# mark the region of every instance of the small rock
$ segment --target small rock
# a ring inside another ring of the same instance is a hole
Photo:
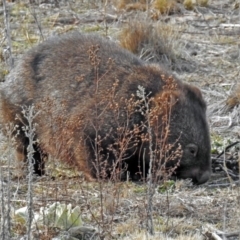
[[[94,228],[83,226],[79,226],[81,227],[73,227],[68,230],[69,235],[72,237],[76,238],[80,240],[90,240],[88,239],[95,240],[100,240],[100,238],[98,233]]]

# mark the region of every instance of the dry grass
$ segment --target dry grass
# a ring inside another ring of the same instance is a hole
[[[147,233],[141,232],[135,232],[137,233],[133,233],[131,237],[126,237],[122,239],[125,240],[133,240],[131,239],[138,240],[172,240],[203,240],[204,238],[200,234],[196,234],[180,235],[176,238],[168,237],[170,236],[161,233],[157,234],[155,235],[157,236],[152,236],[145,234]]]
[[[173,188],[163,193],[158,192],[154,199],[154,217],[157,229],[165,230],[161,233],[157,233],[155,239],[192,239],[206,239],[205,231],[206,227],[210,233],[215,233],[219,230],[229,233],[239,230],[240,220],[239,187],[207,189],[207,185],[200,187],[187,186],[186,181],[177,181]],[[188,20],[189,14],[185,20],[185,16],[176,17],[176,24],[171,23],[159,25],[159,32],[167,37],[166,43],[175,50],[178,45],[178,36],[174,30],[181,19],[180,25],[188,24],[188,30],[183,34],[187,43],[197,43],[200,48],[196,57],[204,66],[204,71],[179,76],[186,81],[190,80],[201,85],[209,103],[213,101],[210,94],[215,94],[218,98],[213,102],[219,105],[215,107],[221,109],[224,103],[217,100],[226,100],[227,90],[219,90],[222,83],[237,81],[239,68],[238,61],[232,62],[226,68],[218,63],[215,70],[211,64],[222,58],[222,50],[232,47],[229,41],[222,41],[220,46],[219,38],[229,38],[228,35],[220,35],[216,32],[210,36],[206,27],[203,32],[200,28],[193,28],[193,24],[198,20],[192,16]],[[45,177],[34,181],[34,191],[35,203],[34,210],[38,211],[40,207],[58,201],[67,203],[71,202],[73,206],[80,206],[84,223],[97,227],[95,216],[99,211],[99,187],[94,183],[86,183],[81,181],[76,173],[58,164],[56,169],[55,164],[52,169],[56,172],[49,171],[55,178]],[[135,239],[154,239],[154,237],[147,236],[141,224],[141,212],[144,207],[144,187],[130,183],[123,183],[120,188],[120,203],[116,208],[112,230],[116,239],[130,240]],[[97,24],[104,29],[103,24],[89,21],[92,11],[95,15],[93,20],[103,12],[91,8],[91,4],[85,8],[86,1],[69,2],[69,5],[54,9],[50,5],[34,6],[37,12],[38,19],[42,24],[45,38],[54,33],[64,32],[71,28],[76,28],[81,30],[85,28],[94,28]],[[18,55],[33,45],[31,39],[38,39],[34,36],[40,37],[28,7],[28,1],[15,1],[10,9],[12,13],[12,26],[13,54]],[[13,211],[26,205],[26,183],[22,180],[10,182],[14,190],[11,200]],[[53,11],[65,12],[75,15],[81,24],[67,25],[47,20],[54,17]],[[108,218],[113,212],[111,203],[108,197],[114,190],[114,186],[104,182],[104,190],[107,194],[103,204]],[[229,9],[229,1],[213,1],[207,1],[221,12],[221,6],[227,7],[230,14],[233,9]],[[13,234],[23,235],[25,231],[23,224],[16,221],[13,224]],[[232,23],[233,18],[225,19],[225,7],[220,14],[214,13],[214,21],[224,21]],[[120,24],[111,21],[108,26],[111,33],[120,31]],[[240,97],[232,94],[227,105],[236,106],[239,102]],[[7,72],[4,60],[1,55],[1,81]],[[120,15],[118,20],[122,23],[128,19],[132,20],[134,15]],[[49,235],[53,235],[50,228],[38,229],[45,234],[49,229]],[[1,165],[4,169],[6,162],[1,153]],[[232,128],[226,126],[229,130],[227,136],[232,137]],[[3,30],[0,34],[2,47],[6,47],[3,43]],[[4,29],[3,20],[1,15],[0,26]],[[238,41],[235,34],[231,37],[234,42]],[[146,45],[144,50],[138,49],[139,53],[146,51]],[[206,20],[200,19],[201,25]],[[43,239],[48,239],[42,232]],[[107,4],[111,8],[111,0]],[[109,10],[108,14],[116,14]],[[175,21],[175,15],[170,17]],[[90,214],[89,207],[93,214]],[[237,133],[239,137],[239,128]]]
[[[152,5],[153,8],[159,11],[160,14],[171,14],[177,12],[179,10],[178,6],[176,2],[176,0],[155,0]]]
[[[166,15],[173,14],[179,12],[181,12],[181,5],[183,4],[184,7],[188,10],[193,10],[195,6],[197,6],[206,7],[208,4],[208,0],[156,0],[152,1],[138,0],[140,1],[132,0],[123,0],[119,1],[115,1],[114,4],[115,5],[117,9],[127,11],[127,12],[132,11],[145,11],[148,9],[150,9],[152,15],[152,19],[156,19],[155,20],[159,19],[161,15]]]
[[[99,183],[87,183],[76,178],[69,178],[66,175],[65,179],[57,177],[54,181],[47,177],[39,179],[34,184],[34,210],[37,212],[40,206],[45,206],[54,202],[59,201],[63,203],[71,203],[73,207],[79,206],[82,214],[81,217],[84,223],[98,229],[105,229],[105,239],[121,239],[125,240],[136,239],[156,239],[183,240],[187,239],[192,240],[201,240],[206,239],[204,235],[207,232],[213,232],[219,230],[230,232],[238,229],[239,223],[239,188],[230,189],[222,189],[208,190],[204,187],[194,188],[186,184],[186,181],[176,182],[175,188],[162,193],[157,192],[154,198],[154,224],[156,233],[155,236],[149,236],[146,232],[143,222],[146,197],[143,191],[139,191],[140,186],[133,183],[124,183],[116,184],[109,182],[103,183],[102,191],[99,187]],[[25,205],[26,186],[23,180],[18,183],[18,193],[12,200],[12,206],[15,210]],[[34,229],[34,234],[39,240],[48,239],[47,237],[54,236],[50,226],[44,228]],[[25,231],[24,225],[15,219],[13,222],[13,229],[16,234],[22,235]],[[104,225],[101,221],[101,191],[103,196]]]
[[[177,2],[179,2],[180,1],[172,0],[157,0],[151,1],[141,0],[137,1],[133,0],[123,0],[119,1],[116,1],[115,5],[117,9],[127,11],[137,11],[135,10],[145,11],[149,8],[152,12],[153,10],[155,15],[158,14],[158,15],[165,14],[171,14],[176,12],[179,11],[179,7]]]
[[[206,7],[208,4],[208,0],[184,0],[183,4],[186,9],[189,10],[193,10],[195,6],[197,6]]]
[[[179,42],[180,36],[179,29],[172,26],[172,25],[161,22],[154,24],[150,21],[136,19],[132,21],[127,23],[122,29],[119,36],[120,45],[130,51],[136,54],[141,58],[146,61],[159,62],[163,63],[170,68],[178,68],[178,64],[181,64],[178,60],[181,54],[181,51]]]
[[[145,0],[141,0],[135,1],[137,0],[122,0],[118,1],[116,0],[114,3],[114,5],[118,8],[116,9],[129,11],[138,10],[145,11],[147,6],[147,1]]]
[[[226,102],[226,106],[227,104],[228,109],[231,109],[238,106],[240,103],[240,85],[238,84],[237,86],[227,99]]]
[[[145,21],[131,21],[123,28],[119,36],[120,44],[122,47],[136,54],[140,54],[139,53],[144,46],[145,45],[149,43],[149,39],[151,35],[152,31],[152,27],[151,24],[150,24]]]

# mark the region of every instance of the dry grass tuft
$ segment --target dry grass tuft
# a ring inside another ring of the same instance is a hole
[[[127,23],[120,33],[119,37],[120,45],[130,51],[137,55],[141,58],[146,61],[161,62],[169,67],[174,69],[178,67],[177,59],[180,54],[179,35],[179,29],[174,28],[173,25],[161,22],[156,24],[152,24],[152,23],[146,20],[137,20],[137,19],[128,23]]]
[[[185,8],[188,10],[193,10],[195,4],[193,3],[197,1],[193,0],[185,0],[183,3]]]
[[[155,0],[152,5],[154,9],[158,10],[160,13],[161,14],[171,14],[178,11],[179,9],[177,4],[175,0]]]
[[[140,0],[139,1],[133,0],[122,0],[118,1],[115,1],[115,5],[117,9],[121,10],[130,11],[146,11],[148,6],[151,10],[153,14],[154,11],[154,16],[157,15],[168,14],[172,14],[179,11],[180,10],[178,4],[179,3],[184,1],[182,0],[156,0],[152,1]],[[156,17],[153,18],[156,19]]]
[[[146,239],[153,240],[163,240],[161,239],[170,240],[201,240],[205,239],[199,234],[189,234],[185,235],[185,234],[177,236],[176,238],[174,237],[175,238],[170,237],[166,234],[158,233],[155,234],[155,236],[152,236],[148,234],[145,233],[147,232],[140,231],[142,232],[137,231],[133,233],[132,234],[129,238],[129,236],[123,238],[123,240],[133,240],[131,239],[140,240]]]
[[[208,0],[197,0],[197,4],[200,6],[205,7],[208,5]]]
[[[116,5],[117,9],[121,10],[132,11],[136,10],[145,11],[146,9],[146,0],[137,0],[139,1],[133,0],[122,0],[118,1],[116,0],[115,3],[115,7]]]
[[[206,7],[208,4],[208,0],[184,0],[183,4],[184,6],[187,10],[191,10],[194,9],[195,5],[196,6]]]
[[[228,109],[232,109],[240,104],[240,85],[238,85],[236,89],[231,94],[227,99],[226,102],[226,106],[227,104]]]
[[[119,37],[121,46],[126,49],[136,54],[140,51],[144,44],[147,44],[149,41],[149,35],[150,37],[152,31],[151,28],[150,24],[146,23],[148,22],[138,21],[131,21],[133,22],[129,22],[126,27],[123,28],[121,32]]]
[[[146,11],[147,7],[146,4],[143,4],[138,2],[136,3],[129,4],[126,6],[126,10],[127,12],[139,10],[137,11]]]

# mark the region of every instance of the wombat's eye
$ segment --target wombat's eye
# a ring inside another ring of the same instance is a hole
[[[193,143],[189,144],[186,146],[186,151],[191,155],[195,157],[196,157],[198,150],[198,146],[195,144],[191,144]]]

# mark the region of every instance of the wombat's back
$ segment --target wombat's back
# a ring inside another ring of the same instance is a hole
[[[74,33],[53,37],[40,44],[24,54],[14,69],[8,76],[5,82],[1,85],[2,98],[8,98],[11,103],[19,105],[27,105],[41,101],[45,97],[61,98],[65,100],[71,108],[76,102],[87,100],[85,94],[94,94],[97,80],[105,82],[98,89],[99,94],[104,94],[104,92],[112,87],[114,82],[119,81],[119,91],[121,91],[121,97],[126,97],[136,93],[136,84],[145,86],[149,92],[157,92],[163,84],[159,75],[159,67],[146,65],[145,63],[129,52],[112,42],[96,35],[92,34],[82,34],[74,31]],[[126,82],[127,77],[131,83]],[[72,93],[77,91],[77,95]]]

